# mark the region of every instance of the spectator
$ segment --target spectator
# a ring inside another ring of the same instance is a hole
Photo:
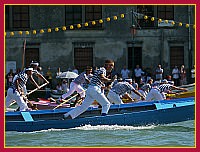
[[[62,93],[63,89],[62,91],[62,86],[61,82],[58,82],[57,87],[56,85],[56,89],[57,93]]]
[[[129,78],[129,74],[130,72],[126,67],[125,65],[121,71],[121,76],[124,81],[126,79]]]
[[[7,88],[8,88],[12,85],[13,79],[15,74],[13,73],[13,69],[10,69],[10,70],[9,74],[8,72],[6,76],[7,84]]]
[[[191,70],[191,83],[195,83],[195,64]]]
[[[140,67],[138,66],[140,65],[136,65],[136,69],[135,67],[134,72],[135,81],[139,86],[140,88],[141,84],[141,77],[143,73],[144,75],[144,73]]]
[[[184,65],[182,65],[180,71],[180,77],[181,77],[180,81],[180,85],[186,85],[187,83],[186,75],[186,71]]]
[[[172,75],[174,83],[175,86],[179,86],[180,84],[180,72],[178,68],[178,66],[175,66],[172,71]]]
[[[156,71],[156,76],[155,74],[156,78],[156,81],[161,81],[163,76],[163,68],[162,70],[160,63],[157,67],[155,73]]]
[[[63,78],[62,85],[62,89],[64,93],[65,91],[65,93],[69,91],[68,84],[67,86],[67,81],[64,79]]]
[[[75,74],[79,74],[78,70],[76,66],[74,66],[72,72],[77,73]]]

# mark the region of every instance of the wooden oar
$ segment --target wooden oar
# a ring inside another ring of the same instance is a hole
[[[67,102],[68,102],[72,99],[74,98],[79,94],[86,91],[88,89],[84,90],[81,92],[76,94],[70,98],[66,100],[61,100],[63,101],[65,102],[63,102],[54,108],[52,109],[54,110],[61,106]]]
[[[40,86],[38,87],[40,88],[35,88],[35,89],[27,93],[26,95],[29,95],[41,88],[47,85],[49,83],[45,83]]]
[[[23,99],[29,103],[32,110],[38,110],[36,106],[34,105],[33,104],[31,101],[30,102],[26,96],[25,98]]]
[[[29,95],[34,92],[38,90],[38,89],[43,87],[49,83],[46,83],[40,86],[38,87],[40,88],[36,88],[25,95]],[[8,106],[11,106],[17,102],[15,101],[14,101]],[[29,100],[29,102],[30,102],[30,101]],[[32,103],[32,105],[33,105],[33,104]]]

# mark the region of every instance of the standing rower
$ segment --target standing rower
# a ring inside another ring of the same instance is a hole
[[[24,111],[29,110],[29,109],[26,102],[24,100],[24,90],[22,89],[26,88],[23,86],[26,86],[27,81],[30,77],[31,82],[38,88],[40,88],[33,78],[32,79],[32,74],[33,68],[26,68],[25,70],[16,75],[15,76],[13,80],[13,82],[9,89],[8,88],[6,99],[6,108],[8,108],[12,101],[15,100],[20,108],[20,111]]]
[[[103,94],[101,88],[104,83],[102,82],[110,82],[114,81],[115,77],[112,79],[106,78],[106,72],[111,72],[114,66],[114,61],[110,60],[106,60],[105,63],[104,67],[102,67],[96,70],[92,78],[88,88],[86,92],[86,97],[84,101],[82,102],[81,106],[79,106],[65,114],[64,114],[63,118],[66,119],[74,119],[88,109],[88,108],[93,102],[95,99],[102,107],[102,114],[103,116],[107,114],[109,110],[110,106],[110,103],[106,97],[104,93]]]

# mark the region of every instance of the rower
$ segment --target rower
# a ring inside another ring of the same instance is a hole
[[[163,79],[161,84],[159,86],[160,91],[163,96],[164,99],[166,99],[166,94],[176,94],[176,92],[171,91],[173,90],[180,90],[185,92],[186,91],[188,90],[185,88],[177,87],[171,84],[170,85],[166,79]]]
[[[6,98],[6,108],[8,108],[13,100],[15,100],[20,108],[20,111],[25,111],[30,110],[27,105],[27,103],[23,100],[25,100],[24,91],[23,89],[26,88],[23,86],[26,86],[27,80],[30,79],[33,84],[38,88],[40,88],[33,78],[32,79],[32,74],[33,68],[26,68],[25,70],[16,75],[15,76],[14,78],[11,86],[8,90]]]
[[[142,100],[145,100],[145,97],[140,93],[136,90],[135,89],[130,83],[126,82],[119,82],[113,86],[109,92],[107,97],[111,103],[119,104],[123,104],[123,102],[121,98],[123,96],[127,98],[132,101],[134,101],[130,96],[128,93],[128,92],[132,91],[136,94],[140,96]]]
[[[68,92],[64,94],[59,98],[57,102],[62,102],[62,100],[66,99],[68,97],[73,93],[74,93],[76,90],[78,94],[79,93],[82,99],[85,98],[85,91],[81,85],[82,84],[86,82],[89,83],[90,81],[88,77],[89,75],[91,78],[92,68],[92,67],[87,66],[85,71],[83,72],[76,78],[70,83],[70,88]]]
[[[86,93],[86,97],[84,101],[82,102],[81,106],[79,106],[65,114],[63,116],[64,119],[73,119],[75,118],[87,110],[88,108],[93,102],[95,99],[102,107],[102,116],[105,116],[108,112],[110,107],[110,103],[106,97],[104,93],[102,93],[101,88],[105,81],[106,82],[113,82],[115,78],[115,77],[112,79],[107,78],[106,75],[107,72],[111,72],[114,67],[114,61],[110,60],[106,60],[104,65],[105,66],[100,68],[95,71],[93,76],[91,80],[88,88]]]

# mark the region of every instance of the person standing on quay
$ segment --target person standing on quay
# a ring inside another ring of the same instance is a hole
[[[162,70],[160,63],[157,67],[155,73],[156,71],[156,76],[155,74],[156,77],[156,81],[161,81],[163,77],[163,68]]]
[[[74,109],[63,115],[63,119],[74,119],[88,109],[88,108],[92,103],[95,100],[100,103],[100,104],[102,107],[102,116],[105,116],[108,112],[110,107],[110,103],[106,97],[104,93],[102,93],[101,87],[102,87],[104,83],[102,82],[112,82],[114,81],[116,77],[113,77],[113,79],[106,78],[106,72],[111,72],[114,66],[114,61],[110,60],[105,60],[105,66],[98,69],[97,69],[92,78],[88,88],[86,92],[86,97],[84,101],[82,102],[81,106],[79,106]]]

